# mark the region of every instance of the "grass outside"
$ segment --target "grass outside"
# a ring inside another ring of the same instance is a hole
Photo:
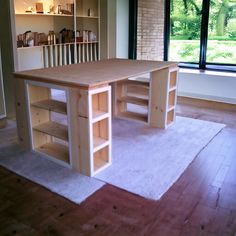
[[[226,41],[212,40],[208,40],[207,57],[207,62],[216,63],[236,64],[236,41]],[[199,60],[200,46],[200,41],[198,40],[172,40],[171,38],[170,43],[170,50],[169,60],[187,62],[197,62],[197,64]]]

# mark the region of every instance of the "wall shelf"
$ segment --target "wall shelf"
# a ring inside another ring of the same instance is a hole
[[[40,17],[45,16],[50,16],[55,17],[53,16],[58,17],[73,17],[73,15],[65,14],[58,14],[42,13],[15,13],[16,16],[42,16]]]

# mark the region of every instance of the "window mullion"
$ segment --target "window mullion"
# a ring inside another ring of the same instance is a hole
[[[209,13],[210,4],[210,0],[203,0],[202,7],[202,17],[201,28],[200,45],[200,50],[199,67],[201,69],[205,69],[206,67],[206,55],[207,49],[208,31]]]

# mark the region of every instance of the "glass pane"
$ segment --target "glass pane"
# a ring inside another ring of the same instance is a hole
[[[208,35],[207,59],[207,62],[213,63],[232,64],[236,64],[236,5],[236,0],[215,0],[211,1],[209,18]]]
[[[171,4],[170,25],[171,25],[170,32],[170,41],[169,56],[169,60],[185,62],[194,62],[199,63],[200,43],[200,34],[201,20],[202,0],[171,0]]]

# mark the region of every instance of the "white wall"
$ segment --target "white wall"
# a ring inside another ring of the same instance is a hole
[[[200,72],[196,70],[191,70],[181,69],[179,75],[178,95],[183,96],[196,98],[209,100],[223,102],[227,103],[236,104],[236,74],[232,73],[215,72],[211,71],[205,72]]]

